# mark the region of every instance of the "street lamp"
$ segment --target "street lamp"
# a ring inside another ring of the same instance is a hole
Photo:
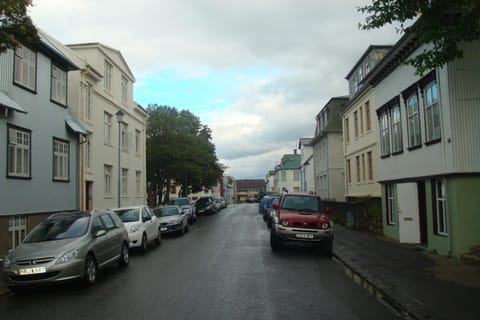
[[[121,160],[120,162],[121,156],[121,125],[123,122],[124,113],[120,110],[114,115],[116,115],[118,124],[118,140],[119,144],[118,149],[118,173],[117,178],[118,176],[117,196],[118,194],[117,201],[117,205],[119,209],[121,205],[121,198],[120,200],[121,194],[121,188],[120,190],[121,184]]]

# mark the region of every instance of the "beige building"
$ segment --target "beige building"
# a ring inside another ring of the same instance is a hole
[[[147,115],[146,111],[133,101],[133,86],[135,79],[120,51],[99,43],[75,44],[66,46],[49,37],[50,41],[54,42],[66,56],[79,66],[80,70],[71,73],[68,79],[68,96],[71,108],[85,125],[89,133],[81,148],[79,178],[80,208],[84,210],[98,208],[113,208],[121,206],[128,206],[146,203],[146,170],[145,135]],[[122,120],[117,116],[123,112]]]
[[[375,97],[373,88],[369,85],[364,85],[362,81],[385,54],[389,50],[390,46],[370,46],[361,57],[346,77],[349,83],[350,99],[348,103],[341,111],[343,126],[344,163],[345,171],[345,197],[347,201],[355,201],[358,197],[369,196],[377,198],[381,197],[381,188],[379,183],[377,183],[377,173],[378,153],[377,140],[378,132],[376,122],[377,120],[375,110]]]

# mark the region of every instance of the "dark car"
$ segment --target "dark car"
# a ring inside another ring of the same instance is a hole
[[[333,224],[328,215],[331,209],[323,207],[323,203],[319,196],[308,194],[303,194],[287,193],[281,196],[279,203],[275,203],[273,207],[275,211],[270,237],[270,243],[273,251],[277,251],[281,249],[286,242],[311,244],[318,245],[329,257],[332,254],[334,233]]]
[[[215,205],[215,201],[213,197],[201,197],[195,201],[195,208],[197,215],[213,214],[217,212],[219,208]]]
[[[183,198],[178,198],[170,201],[170,205],[175,205],[179,206],[182,210],[182,212],[186,215],[188,219],[188,223],[191,224],[195,222],[196,221],[196,217],[195,206],[192,201],[189,198],[185,197],[181,197]]]

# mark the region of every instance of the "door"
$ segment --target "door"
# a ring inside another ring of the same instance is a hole
[[[85,210],[89,211],[93,209],[92,202],[92,196],[93,182],[89,181],[86,181],[85,184]]]
[[[399,226],[399,241],[402,243],[420,243],[420,233],[419,210],[417,184],[415,183],[399,183],[397,186],[398,208]]]

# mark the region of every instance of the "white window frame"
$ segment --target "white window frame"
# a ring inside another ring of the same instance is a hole
[[[85,169],[90,169],[91,167],[91,147],[90,142],[91,141],[87,140],[84,145],[84,165]]]
[[[104,112],[104,142],[110,144],[112,143],[112,120],[113,116],[109,113],[108,112]]]
[[[121,177],[121,194],[124,195],[128,195],[128,171],[130,171],[126,168],[122,168],[121,171],[122,176]]]
[[[51,64],[51,100],[65,106],[67,103],[67,72],[56,66],[57,65]]]
[[[282,182],[286,182],[286,171],[281,171],[280,175],[281,173],[281,180]]]
[[[31,90],[34,91],[36,90],[36,75],[37,65],[36,61],[37,57],[36,53],[22,45],[21,45],[15,49],[14,77],[14,83]]]
[[[53,140],[53,181],[69,181],[69,142],[55,138]]]
[[[126,104],[127,103],[128,91],[128,79],[122,75],[121,80],[121,95],[122,103]]]
[[[8,162],[7,167],[8,177],[12,177],[29,178],[31,175],[31,132],[26,130],[18,129],[20,128],[8,127]]]
[[[380,137],[380,146],[381,156],[386,156],[390,155],[390,137],[389,120],[388,113],[386,110],[385,112],[381,114],[379,119]]]
[[[386,206],[387,224],[390,225],[395,225],[395,217],[394,212],[395,200],[394,185],[392,184],[387,184],[385,185],[386,199]]]
[[[137,155],[141,154],[141,131],[137,129],[135,129],[135,150]]]
[[[112,82],[113,76],[112,78],[113,70],[113,65],[109,62],[106,59],[104,62],[104,89],[108,91],[109,92],[111,92],[112,86]]]
[[[433,181],[434,185],[435,207],[436,229],[435,231],[437,235],[448,236],[448,219],[447,202],[446,181],[443,179],[437,179]]]
[[[141,171],[138,171],[137,169],[136,174],[136,193],[137,195],[141,195],[142,194],[141,189],[142,189],[141,186]]]
[[[127,152],[128,152],[129,145],[128,142],[128,124],[124,122],[122,122],[121,124],[120,122],[121,130],[121,147],[122,151]]]
[[[295,181],[299,181],[300,179],[300,172],[298,170],[294,170],[296,171],[293,171],[293,180]]]
[[[432,80],[424,87],[423,91],[425,111],[425,116],[426,138],[427,143],[441,139],[440,114],[440,108],[438,98],[438,88],[436,80]]]
[[[107,195],[111,195],[112,193],[112,176],[113,166],[109,165],[104,165],[104,193]]]
[[[89,83],[88,82],[85,86],[85,115],[87,120],[91,120],[92,119],[93,103],[93,94],[94,88],[93,90],[93,85]]]
[[[349,127],[349,119],[350,118],[346,117],[344,122],[345,128],[345,142],[348,143],[350,142]]]
[[[25,238],[27,234],[27,216],[11,216],[13,217],[9,217],[8,224],[8,231],[10,235],[11,243],[11,248],[8,249],[13,249],[20,245]]]
[[[401,120],[401,111],[400,106],[401,105],[397,104],[396,105],[392,107],[391,112],[391,139],[392,139],[391,143],[392,153],[397,153],[402,151],[403,149],[402,133]]]
[[[419,105],[418,94],[415,92],[408,96],[406,100],[407,120],[408,140],[409,148],[413,148],[421,145],[421,127],[420,118]]]

